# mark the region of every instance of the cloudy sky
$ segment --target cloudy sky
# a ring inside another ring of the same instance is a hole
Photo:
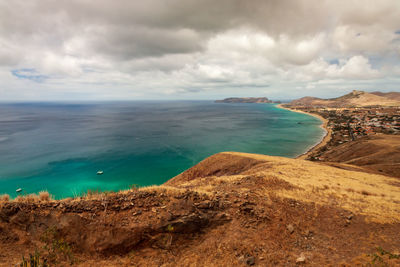
[[[160,99],[210,99],[232,96],[266,96],[273,99],[288,99],[309,95],[324,97],[333,97],[355,89],[370,91],[400,91],[400,0],[392,0],[214,0],[149,0],[143,1],[121,0],[0,0],[0,101],[95,100]]]

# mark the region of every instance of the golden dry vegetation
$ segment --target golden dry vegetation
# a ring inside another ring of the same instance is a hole
[[[233,152],[225,152],[208,159],[204,163],[211,160],[221,163],[220,169],[224,169],[225,162],[223,158],[230,157],[247,158],[256,161],[252,167],[234,175],[223,176],[208,176],[184,182],[178,186],[182,188],[189,188],[201,192],[214,192],[216,184],[225,183],[231,183],[249,176],[262,178],[268,184],[275,180],[285,181],[289,185],[289,189],[283,188],[276,188],[273,192],[279,197],[295,199],[300,201],[340,207],[365,216],[374,221],[381,222],[400,222],[400,181],[395,178],[380,175],[329,167],[325,165],[303,160],[268,156],[264,155]],[[261,185],[253,193],[266,195],[271,192],[270,188]],[[182,180],[182,174],[166,184],[170,184]],[[196,168],[202,168],[201,162]]]

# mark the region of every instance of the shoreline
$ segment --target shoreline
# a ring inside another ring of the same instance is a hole
[[[325,130],[325,134],[318,143],[317,143],[309,148],[308,150],[301,154],[295,157],[295,159],[305,159],[313,152],[319,148],[320,148],[326,145],[331,139],[331,129],[327,129],[329,128],[327,126],[329,121],[321,116],[316,114],[306,112],[299,110],[283,107],[282,104],[278,104],[277,107],[283,109],[288,110],[294,112],[306,114],[317,118],[321,120],[322,124],[318,127],[320,127]]]

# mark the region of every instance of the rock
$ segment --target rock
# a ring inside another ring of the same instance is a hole
[[[243,206],[245,207],[240,207],[240,209],[241,211],[246,213],[250,213],[254,212],[253,207],[247,206]]]
[[[19,241],[19,239],[18,235],[8,229],[4,229],[4,228],[0,226],[0,241],[3,242],[14,242]]]
[[[305,236],[309,238],[311,238],[313,235],[313,231],[309,230],[306,230],[305,232]]]
[[[304,254],[302,252],[299,257],[296,259],[296,263],[300,263],[299,264],[301,263],[305,263],[306,259]]]
[[[247,257],[245,261],[246,263],[246,264],[250,266],[255,265],[255,258],[252,256],[248,257]]]
[[[206,209],[210,208],[211,205],[210,204],[211,202],[207,200],[199,203],[196,203],[194,204],[197,208],[202,209]]]
[[[349,220],[351,220],[353,217],[353,215],[350,215],[346,218]]]
[[[232,220],[231,216],[229,214],[225,213],[219,213],[221,214],[217,214],[214,218],[215,222],[218,224],[222,224]]]
[[[100,253],[104,255],[111,255],[117,253],[127,253],[131,250],[144,239],[144,233],[147,231],[141,227],[131,228],[132,229],[125,228],[103,229],[99,231],[88,229],[88,236],[83,244],[81,244],[86,250]]]
[[[18,206],[14,205],[6,205],[5,207],[4,205],[0,211],[0,215],[5,218],[9,217],[19,212],[20,210],[20,208]]]
[[[294,226],[292,224],[288,224],[290,225],[287,225],[287,229],[291,235],[294,231]]]
[[[162,226],[162,229],[166,229],[167,231],[172,232],[171,231],[179,233],[190,233],[197,232],[202,228],[206,227],[207,226],[209,222],[209,218],[205,216],[198,215],[193,213],[189,215],[181,217]]]

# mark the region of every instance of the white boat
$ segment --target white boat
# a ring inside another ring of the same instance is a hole
[[[17,194],[18,193],[22,191],[22,190],[23,189],[19,188],[17,189],[16,190]]]
[[[102,175],[104,172],[101,170],[100,169],[97,173],[97,175]]]

